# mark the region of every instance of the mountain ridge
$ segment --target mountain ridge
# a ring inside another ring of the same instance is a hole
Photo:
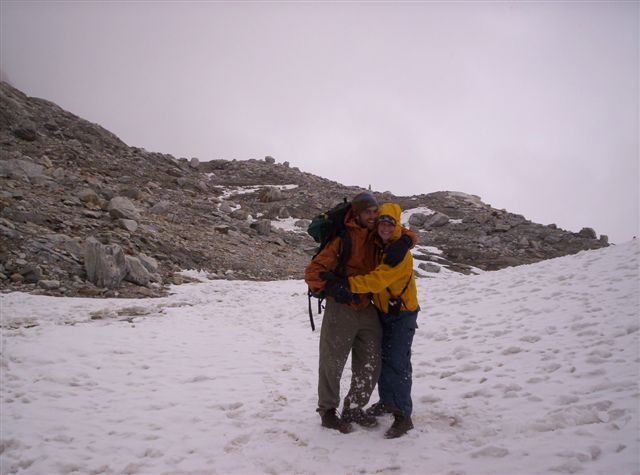
[[[186,159],[129,146],[114,134],[63,109],[48,100],[29,97],[6,83],[0,83],[0,178],[3,184],[0,194],[0,291],[21,290],[60,295],[140,297],[162,295],[169,284],[185,281],[177,272],[186,269],[206,270],[211,278],[261,280],[299,278],[316,245],[304,230],[309,219],[345,198],[349,198],[365,188],[344,185],[303,171],[267,156],[263,159],[201,161],[197,158]],[[608,245],[606,235],[599,238],[591,227],[575,233],[529,221],[524,216],[493,208],[478,197],[461,192],[443,191],[411,196],[400,196],[373,190],[379,201],[396,201],[407,211],[407,224],[419,235],[419,247],[413,252],[423,263],[421,277],[433,276],[440,266],[468,274],[475,268],[491,270],[538,261]]]

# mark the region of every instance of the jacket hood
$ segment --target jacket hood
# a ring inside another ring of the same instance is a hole
[[[384,203],[380,208],[379,213],[379,217],[385,216],[389,216],[393,218],[396,223],[394,231],[391,240],[394,241],[401,237],[401,222],[400,224],[401,216],[401,209],[399,205],[395,203]]]

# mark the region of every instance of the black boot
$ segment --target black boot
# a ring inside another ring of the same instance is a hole
[[[332,429],[337,430],[342,433],[350,433],[352,430],[352,426],[346,421],[338,417],[336,413],[336,408],[330,409],[321,414],[322,426],[328,428]]]
[[[401,437],[405,434],[410,430],[414,428],[412,421],[410,417],[406,417],[399,414],[394,414],[394,421],[390,429],[387,430],[385,434],[385,438],[389,439]]]
[[[375,416],[369,415],[364,411],[360,408],[353,408],[349,409],[344,409],[342,413],[342,420],[346,422],[352,422],[360,425],[364,427],[375,427],[378,423]]]

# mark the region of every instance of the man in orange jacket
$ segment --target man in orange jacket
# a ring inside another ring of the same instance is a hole
[[[345,433],[352,431],[351,421],[370,428],[377,424],[375,417],[366,414],[362,408],[367,404],[379,377],[380,371],[380,350],[382,330],[375,307],[371,303],[371,294],[353,294],[343,279],[324,280],[321,274],[330,273],[342,278],[370,273],[376,266],[375,226],[378,213],[378,202],[370,192],[361,192],[353,198],[351,209],[345,217],[346,236],[336,237],[312,260],[305,270],[305,280],[314,293],[324,291],[327,298],[320,336],[319,360],[318,407],[323,426]],[[403,228],[403,235],[387,253],[389,265],[394,265],[401,261],[416,239],[415,234]],[[350,351],[352,356],[352,375],[350,389],[344,400],[342,417],[338,417],[337,411],[340,401],[340,379]],[[343,260],[345,266],[338,270],[341,254],[346,248],[350,250]]]

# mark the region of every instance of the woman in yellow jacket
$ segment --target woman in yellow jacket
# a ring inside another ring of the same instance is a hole
[[[377,227],[379,249],[378,258],[379,265],[370,274],[349,277],[348,281],[352,293],[365,294],[371,291],[383,329],[382,352],[382,370],[378,382],[379,402],[371,406],[367,412],[372,415],[379,416],[385,413],[394,413],[394,423],[384,435],[388,438],[400,437],[414,427],[411,419],[412,407],[411,391],[412,381],[411,348],[417,322],[417,316],[420,309],[418,304],[412,254],[408,252],[401,263],[393,268],[383,263],[384,252],[388,245],[401,237],[400,221],[401,213],[400,206],[394,203],[386,203],[380,209]]]

